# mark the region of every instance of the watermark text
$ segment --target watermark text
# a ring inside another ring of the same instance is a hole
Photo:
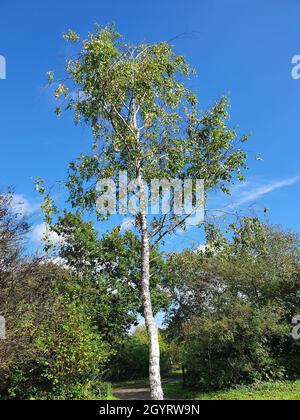
[[[6,322],[4,317],[2,316],[0,316],[0,340],[5,340],[6,338]]]
[[[0,80],[5,80],[6,78],[6,60],[4,56],[0,55]]]
[[[152,215],[166,215],[171,213],[177,216],[182,216],[187,215],[191,217],[195,217],[198,223],[204,220],[204,205],[205,197],[203,180],[182,179],[153,179],[148,183],[136,179],[129,181],[126,170],[119,173],[118,180],[108,179],[100,179],[97,184],[97,210],[98,214],[107,215],[112,215],[116,214],[123,215],[136,215],[140,213],[142,207],[144,207],[144,213]]]
[[[293,317],[292,323],[294,326],[293,330],[292,331],[292,336],[294,340],[299,340],[300,338],[300,315]]]
[[[295,55],[292,59],[292,64],[295,66],[292,69],[292,78],[295,80],[299,80],[300,78],[300,55]]]

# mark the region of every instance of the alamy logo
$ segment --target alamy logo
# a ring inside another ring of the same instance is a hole
[[[300,78],[300,55],[295,55],[292,59],[292,63],[294,66],[292,70],[292,78],[295,80],[299,80]]]
[[[204,188],[204,180],[182,179],[152,179],[149,184],[143,181],[136,179],[129,181],[126,170],[119,173],[118,182],[116,182],[112,179],[100,179],[97,184],[97,191],[98,195],[97,202],[97,213],[104,215],[111,215],[115,214],[124,215],[128,214],[135,215],[139,214],[142,203],[146,214],[157,215],[166,215],[171,213],[178,216],[187,215],[195,218],[195,223],[201,223],[204,219],[204,203],[205,199]]]
[[[292,331],[292,336],[294,340],[299,340],[300,338],[300,315],[296,316],[295,316],[292,321],[292,324],[295,325],[295,326]]]
[[[5,80],[6,78],[6,60],[4,56],[0,55],[0,80]]]
[[[2,316],[0,316],[0,340],[5,340],[6,336],[6,322],[4,317]]]

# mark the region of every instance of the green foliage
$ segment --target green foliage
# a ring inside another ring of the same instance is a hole
[[[109,356],[110,352],[109,346],[101,340],[101,336],[97,331],[88,315],[85,307],[77,303],[59,302],[52,306],[50,322],[38,326],[38,328],[30,329],[29,333],[33,338],[33,343],[37,349],[41,371],[39,376],[49,382],[53,391],[53,397],[57,396],[61,399],[80,399],[89,390],[90,393],[100,379],[103,368]]]
[[[111,352],[110,348],[102,339],[90,317],[88,308],[79,301],[71,300],[73,286],[72,277],[67,273],[57,267],[39,262],[18,271],[18,282],[12,283],[6,292],[13,296],[7,304],[15,309],[7,315],[7,340],[1,343],[1,347],[4,357],[4,364],[0,367],[2,380],[0,388],[2,397],[22,399],[79,399],[84,397],[80,390],[92,392],[92,388],[100,388],[101,374]]]
[[[59,246],[59,255],[67,264],[75,270],[78,277],[86,275],[94,275],[96,271],[100,256],[98,241],[98,234],[92,222],[84,222],[79,212],[74,214],[64,211],[63,215],[59,216],[58,220],[52,229],[62,240]]]
[[[193,72],[184,57],[175,53],[171,45],[165,43],[132,45],[124,42],[113,26],[100,27],[97,25],[96,30],[84,39],[70,30],[64,37],[66,41],[77,44],[78,53],[67,62],[63,81],[55,81],[53,71],[48,73],[51,82],[55,83],[55,97],[61,102],[56,112],[59,116],[62,108],[73,112],[76,124],[81,123],[90,125],[94,138],[91,152],[80,156],[70,163],[67,185],[69,192],[69,200],[73,207],[91,211],[95,209],[98,194],[95,188],[95,183],[100,178],[118,179],[119,170],[126,170],[130,179],[136,179],[138,172],[147,184],[153,179],[191,178],[204,180],[207,193],[213,188],[221,189],[225,194],[229,192],[231,184],[244,179],[242,172],[246,167],[246,155],[241,146],[249,137],[244,135],[239,141],[236,131],[229,126],[229,100],[224,96],[205,112],[198,110],[198,101],[196,95],[187,88],[187,80]],[[171,233],[178,225],[185,226],[186,218],[180,219],[174,215],[169,219],[159,217],[153,221],[153,232],[158,235],[161,229],[168,227],[164,234]],[[99,220],[107,216],[98,214]]]
[[[80,287],[77,291],[85,300],[89,300],[98,328],[108,341],[112,344],[122,340],[132,325],[136,322],[138,314],[142,314],[143,310],[140,295],[141,273],[141,244],[137,236],[128,231],[121,235],[118,227],[105,234],[99,239],[99,234],[91,222],[84,221],[79,213],[74,214],[65,212],[53,227],[53,231],[59,235],[63,240],[59,248],[59,255],[76,273]],[[151,258],[153,262],[151,266],[151,289],[154,311],[157,312],[168,307],[169,301],[166,295],[160,286],[164,281],[166,268],[164,260],[156,247],[151,247]]]
[[[13,193],[0,194],[0,313],[6,318],[6,340],[0,340],[0,399],[105,399],[110,390],[102,381],[107,362],[114,352],[99,330],[93,316],[93,303],[88,297],[88,293],[78,293],[79,287],[78,280],[72,271],[54,264],[44,259],[25,258],[22,253],[23,241],[29,227],[26,221],[13,210]],[[105,307],[104,299],[98,294],[98,298]]]
[[[120,347],[119,352],[113,361],[111,371],[111,379],[116,380],[131,379],[139,379],[148,377],[149,365],[149,357],[148,336],[145,327],[138,327],[132,335],[128,336],[122,347]],[[159,332],[159,341],[161,353],[161,370],[163,376],[169,373],[171,368],[171,361],[169,347],[162,331]]]
[[[240,225],[231,225],[229,229],[233,232],[230,238],[226,237],[211,226],[207,229],[208,243],[206,251],[194,253],[189,251],[171,258],[170,263],[171,288],[176,303],[170,311],[169,318],[169,334],[174,337],[180,335],[176,342],[180,348],[181,360],[186,366],[188,374],[187,379],[189,384],[204,389],[220,389],[236,384],[241,384],[287,377],[298,377],[299,347],[290,337],[292,316],[299,311],[300,303],[299,299],[300,279],[298,237],[291,233],[285,233],[276,228],[262,225],[257,219],[245,218]]]
[[[182,389],[182,384],[180,380],[172,381],[164,385],[164,390],[166,394],[174,398],[180,399],[201,400],[288,400],[286,401],[295,400],[300,400],[300,381],[292,382],[278,382],[259,384],[251,386],[246,386],[234,388],[229,390],[206,394],[198,391],[191,391]]]
[[[223,389],[236,384],[252,383],[264,380],[279,379],[283,378],[284,368],[273,357],[271,350],[271,342],[277,338],[279,342],[287,338],[291,328],[280,325],[281,309],[273,305],[267,306],[260,309],[254,309],[249,305],[241,303],[232,303],[229,308],[222,313],[210,315],[203,315],[199,318],[192,319],[190,323],[186,326],[183,334],[184,344],[184,360],[188,370],[188,384],[204,389]]]

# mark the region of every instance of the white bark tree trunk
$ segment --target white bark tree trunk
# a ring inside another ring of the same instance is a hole
[[[140,208],[141,208],[140,215],[140,219],[142,239],[142,274],[141,289],[143,304],[145,322],[148,334],[149,344],[149,376],[151,400],[163,400],[163,393],[161,381],[160,366],[160,352],[158,334],[158,330],[153,313],[150,289],[150,242],[147,221],[146,211],[147,207],[144,187],[142,178],[139,172],[138,177],[141,197]]]
[[[142,270],[141,287],[141,291],[145,322],[148,334],[149,348],[149,376],[151,400],[163,400],[163,393],[161,381],[160,366],[160,351],[158,335],[158,330],[153,313],[150,288],[150,242],[147,219],[147,200],[141,167],[141,162],[137,158],[136,165],[137,179],[140,192],[140,213],[138,219],[140,225],[142,238],[141,249]],[[131,104],[132,116],[131,124],[136,132],[137,140],[138,144],[140,140],[140,135],[137,122],[137,106],[135,100],[133,99]]]

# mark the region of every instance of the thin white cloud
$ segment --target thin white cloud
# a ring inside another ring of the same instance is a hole
[[[203,244],[199,245],[195,252],[201,252],[205,253],[207,248],[207,246]]]
[[[127,231],[132,229],[134,225],[134,219],[125,219],[122,223],[120,228],[120,232],[121,234],[126,232]]]
[[[231,209],[235,209],[245,204],[253,203],[259,199],[272,192],[279,189],[289,186],[293,185],[300,181],[300,176],[285,179],[277,181],[272,181],[260,186],[255,186],[252,188],[239,192],[239,197],[231,204],[227,208]],[[249,186],[249,183],[245,185]]]
[[[28,217],[32,215],[37,212],[40,208],[40,204],[39,203],[35,203],[28,200],[25,195],[21,194],[14,194],[12,199],[11,206],[14,212],[20,216],[23,216]]]
[[[46,223],[42,223],[33,227],[33,228],[30,234],[30,240],[38,244],[42,244],[46,241],[45,240],[47,234],[47,240],[48,240],[54,245],[58,245],[62,243],[62,239],[54,232],[49,232],[49,229]]]

